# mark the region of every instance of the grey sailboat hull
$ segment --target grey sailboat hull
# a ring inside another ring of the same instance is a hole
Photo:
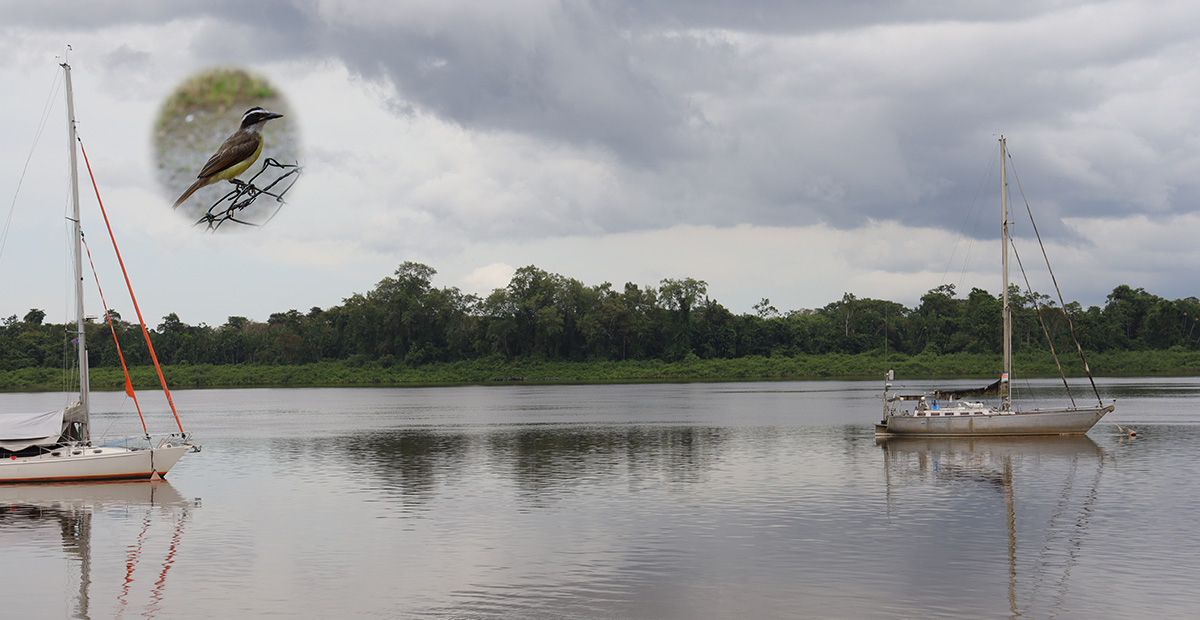
[[[1114,409],[1113,405],[1076,408],[1046,409],[1022,412],[1009,412],[987,411],[967,414],[949,415],[917,415],[913,414],[889,415],[876,426],[876,435],[934,436],[997,436],[1030,435],[1074,435],[1085,434],[1106,414]]]

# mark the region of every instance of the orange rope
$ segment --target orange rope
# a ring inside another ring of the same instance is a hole
[[[90,251],[85,239],[81,238],[88,257],[88,260],[93,272],[100,298],[105,308],[105,316],[110,328],[125,378],[125,392],[133,401],[137,410],[145,435],[149,436],[148,430],[138,401],[131,382],[127,368],[113,322],[106,303]]]
[[[82,140],[79,140],[81,149],[97,199],[119,263],[136,313],[162,388],[181,433],[184,433],[177,411],[164,377],[141,312],[135,296],[125,267],[116,243],[115,238],[100,196],[98,188]]]

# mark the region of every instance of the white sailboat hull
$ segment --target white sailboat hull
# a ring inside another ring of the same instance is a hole
[[[876,435],[936,436],[1002,436],[1025,435],[1074,435],[1085,434],[1106,414],[1115,408],[1111,405],[1080,408],[1047,409],[1022,412],[1005,412],[991,411],[963,414],[929,415],[889,415],[876,426]]]
[[[150,479],[157,475],[164,476],[187,451],[194,448],[188,444],[161,443],[158,447],[138,450],[119,447],[68,446],[59,448],[33,456],[16,456],[0,459],[0,483],[47,482]]]

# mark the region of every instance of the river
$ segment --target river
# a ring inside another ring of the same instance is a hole
[[[1200,378],[1098,379],[1101,395],[1117,399],[1117,410],[1082,438],[876,441],[871,424],[881,416],[881,382],[831,381],[555,386],[218,390],[175,391],[181,419],[204,451],[186,455],[163,483],[0,487],[0,573],[4,617],[315,618],[998,618],[1191,617],[1200,606],[1200,538],[1193,521],[1200,509]],[[120,393],[95,394],[95,434],[140,434],[132,404]],[[54,407],[63,397],[55,394],[0,394],[0,410]],[[1036,402],[1064,396],[1054,382],[1035,380],[1017,393]],[[175,424],[153,394],[140,395],[156,429]],[[913,380],[903,387],[919,392],[933,383]]]

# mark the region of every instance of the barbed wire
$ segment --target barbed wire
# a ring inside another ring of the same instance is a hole
[[[224,223],[229,222],[251,226],[262,225],[239,218],[240,213],[249,207],[261,196],[265,195],[274,198],[277,205],[263,223],[269,222],[279,211],[285,203],[284,196],[297,181],[302,172],[302,167],[297,164],[283,164],[272,158],[268,158],[263,161],[261,168],[248,182],[237,179],[228,180],[236,187],[213,204],[195,224],[197,226],[204,224],[208,231],[214,231]],[[270,168],[285,171],[261,189],[255,186],[254,182]],[[279,184],[290,178],[286,186],[277,192],[273,191]]]

